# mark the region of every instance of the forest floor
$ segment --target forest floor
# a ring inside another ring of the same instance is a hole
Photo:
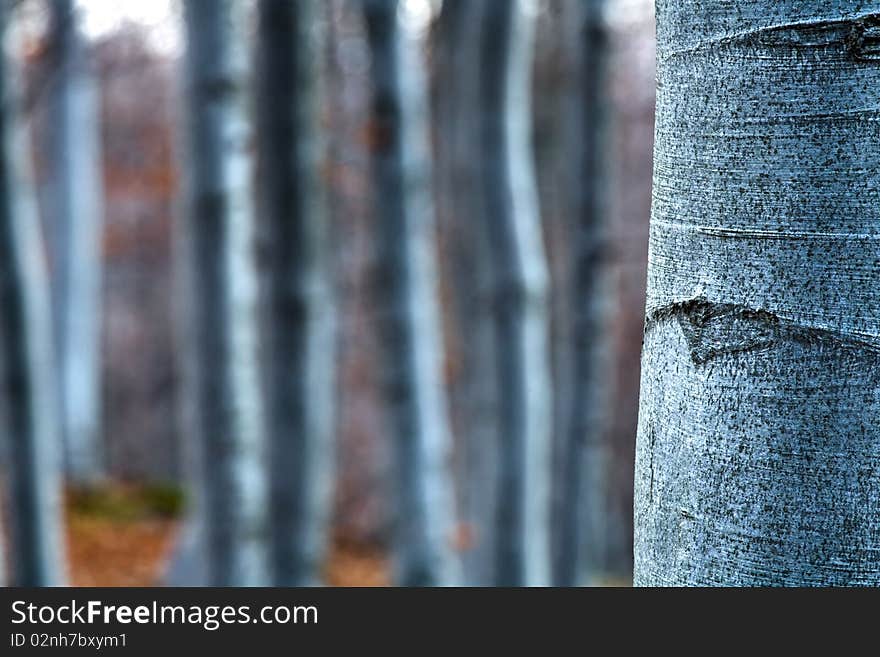
[[[161,586],[164,570],[172,552],[180,524],[181,498],[174,490],[157,487],[149,488],[115,485],[90,492],[72,492],[68,494],[66,508],[69,552],[71,565],[71,583],[75,586]],[[333,586],[381,586],[388,582],[387,567],[383,556],[375,550],[340,539],[332,545],[326,571],[326,582]]]

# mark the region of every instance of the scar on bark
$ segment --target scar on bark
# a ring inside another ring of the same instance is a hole
[[[847,41],[847,47],[850,54],[854,59],[861,61],[880,61],[880,14],[874,14],[854,22]]]
[[[855,18],[832,20],[825,20],[787,25],[775,26],[744,35],[743,42],[752,41],[763,46],[784,46],[792,48],[839,46],[843,48],[850,58],[857,61],[865,61],[880,60],[880,14],[874,13]]]
[[[880,61],[880,13],[875,12],[859,16],[838,19],[832,18],[767,26],[705,40],[692,47],[668,53],[663,58],[673,57],[682,54],[695,52],[709,48],[731,45],[766,47],[780,47],[795,49],[838,47],[843,50],[851,60],[865,62]]]
[[[829,344],[843,349],[858,350],[880,356],[880,340],[868,339],[834,330],[803,325],[768,311],[738,304],[713,302],[701,295],[690,299],[671,303],[649,312],[645,324],[645,335],[665,321],[675,320],[681,329],[689,348],[691,358],[695,365],[702,365],[721,355],[768,350],[775,345],[784,341],[792,341],[807,345]]]

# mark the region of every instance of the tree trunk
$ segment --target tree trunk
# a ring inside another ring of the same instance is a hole
[[[396,463],[395,566],[398,581],[404,585],[443,585],[457,582],[457,559],[452,550],[454,503],[449,466],[450,439],[442,377],[443,354],[435,263],[436,238],[430,185],[431,177],[428,145],[426,97],[415,39],[399,26],[397,0],[364,0],[363,6],[372,59],[372,109],[371,142],[376,200],[378,280],[375,287],[384,354],[383,375]]]
[[[262,212],[266,222],[264,235],[270,270],[267,276],[269,420],[271,479],[271,517],[273,578],[277,585],[313,585],[321,582],[333,485],[334,441],[334,321],[326,239],[328,218],[320,169],[323,161],[319,103],[319,80],[322,58],[320,6],[316,1],[260,0],[259,39],[261,70],[260,83]]]
[[[468,585],[487,586],[494,580],[494,516],[496,512],[498,401],[495,376],[494,323],[490,300],[490,250],[482,225],[484,221],[479,158],[479,40],[483,3],[466,0],[446,0],[438,21],[434,55],[437,59],[436,104],[438,108],[436,146],[440,168],[438,201],[442,204],[441,229],[446,279],[450,281],[451,349],[452,371],[451,389],[461,524],[459,543],[463,551],[464,578]]]
[[[60,406],[66,472],[73,483],[84,485],[97,483],[104,471],[100,432],[100,350],[102,253],[100,249],[103,206],[102,170],[100,148],[100,95],[79,33],[73,0],[55,0],[50,4],[53,24],[54,67],[58,80],[52,94],[53,168],[53,192],[50,243],[53,265],[52,283],[56,356],[59,364]]]
[[[264,581],[266,561],[264,466],[264,421],[258,361],[257,276],[254,243],[254,216],[251,197],[252,139],[248,69],[247,24],[244,4],[236,0],[186,0],[185,7],[187,46],[189,160],[187,170],[188,207],[184,261],[189,270],[187,297],[189,309],[188,342],[183,352],[189,358],[183,390],[191,421],[188,434],[198,447],[197,513],[203,522],[208,584],[229,586],[258,584]]]
[[[11,501],[13,583],[22,586],[53,586],[65,584],[65,554],[62,519],[59,451],[60,439],[53,374],[52,324],[48,283],[35,199],[27,163],[30,157],[23,111],[23,100],[16,71],[10,60],[6,59],[0,65],[0,97],[3,101],[0,113],[0,293],[0,333],[1,338],[6,430],[11,468]],[[9,2],[0,4],[0,36],[5,37],[11,12]]]
[[[485,3],[482,29],[481,76],[481,133],[487,235],[492,247],[492,304],[496,325],[496,361],[499,401],[499,459],[498,504],[496,516],[496,583],[504,585],[544,585],[550,578],[549,511],[549,491],[552,411],[547,318],[547,271],[541,231],[531,145],[531,58],[535,10],[522,0],[489,0]]]
[[[570,204],[572,259],[571,289],[572,293],[571,382],[563,448],[561,493],[559,501],[559,538],[556,557],[555,583],[560,586],[596,583],[602,575],[607,539],[603,524],[608,512],[610,452],[606,443],[607,429],[602,420],[602,410],[610,401],[608,375],[600,376],[598,352],[601,327],[601,305],[598,299],[599,266],[608,227],[607,213],[608,169],[608,91],[606,84],[608,36],[604,14],[605,0],[576,0],[567,4],[566,24],[572,32],[571,36],[576,84],[568,134],[570,170],[576,173],[568,182]]]
[[[643,585],[880,585],[880,395],[880,264],[880,166],[878,96],[880,85],[880,2],[761,1],[730,3],[658,0],[658,90],[655,175],[636,476],[635,583]]]

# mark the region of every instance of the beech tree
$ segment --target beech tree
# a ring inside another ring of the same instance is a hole
[[[62,529],[61,487],[59,451],[60,437],[53,377],[54,365],[49,287],[35,197],[28,163],[30,155],[18,69],[7,52],[13,3],[5,1],[0,4],[0,40],[4,46],[0,72],[0,228],[0,338],[6,447],[9,457],[11,486],[10,490],[12,583],[21,586],[53,586],[65,584],[65,544]]]
[[[184,225],[185,251],[181,254],[187,270],[187,358],[184,389],[189,434],[195,442],[196,510],[206,557],[207,584],[214,585],[250,585],[264,582],[266,565],[265,422],[258,361],[257,275],[252,198],[252,122],[246,6],[237,0],[185,0],[188,158],[186,170],[187,210]]]
[[[322,55],[320,5],[317,1],[261,0],[259,6],[260,118],[263,237],[269,261],[267,305],[267,381],[269,389],[272,560],[275,584],[284,585],[311,585],[320,583],[333,489],[334,427],[334,328],[327,234],[326,192],[321,178],[322,148],[320,117],[320,72]]]
[[[397,581],[404,585],[444,585],[458,582],[458,562],[453,550],[455,512],[449,460],[451,443],[442,377],[443,349],[437,296],[439,292],[434,251],[436,243],[427,125],[427,94],[422,77],[423,69],[414,35],[399,25],[397,0],[362,0],[371,58],[372,101],[371,148],[376,209],[377,278],[375,288],[383,355],[382,374],[395,462],[395,569]]]
[[[467,0],[445,0],[435,28],[433,53],[435,98],[435,149],[437,153],[438,184],[437,193],[444,270],[443,274],[451,290],[449,312],[451,359],[456,365],[450,384],[453,429],[456,435],[456,473],[463,553],[462,564],[467,585],[488,586],[494,579],[494,518],[497,507],[498,403],[494,348],[495,334],[491,304],[490,253],[485,229],[479,152],[480,136],[480,67],[480,30],[484,3]]]
[[[608,90],[606,85],[609,38],[605,14],[606,0],[575,0],[564,5],[575,81],[567,113],[567,163],[573,175],[568,181],[569,201],[568,208],[571,215],[571,301],[573,324],[570,356],[572,367],[563,449],[559,511],[559,532],[554,575],[555,583],[560,586],[594,583],[602,574],[606,538],[602,522],[607,512],[609,453],[604,441],[605,431],[599,408],[611,399],[602,389],[609,385],[600,375],[596,354],[602,323],[598,291],[599,263],[602,253],[604,235],[607,231],[608,162]]]
[[[495,536],[495,582],[502,585],[546,585],[550,579],[550,507],[551,395],[547,317],[547,267],[543,244],[531,144],[531,57],[536,7],[526,0],[486,0],[481,31],[480,136],[486,235],[491,247],[491,306],[495,315],[495,352],[499,402],[498,431],[498,485]]]
[[[654,192],[636,475],[635,583],[639,585],[880,585],[880,477],[880,395],[880,288],[876,283],[880,268],[880,123],[877,119],[880,84],[880,2],[745,0],[735,3],[658,0],[658,89]]]
[[[101,284],[102,255],[100,250],[103,204],[102,170],[100,148],[100,95],[78,27],[78,17],[73,0],[52,0],[51,7],[54,86],[52,90],[52,172],[53,182],[49,241],[52,258],[52,286],[56,355],[59,365],[60,411],[67,476],[74,484],[87,485],[97,483],[104,470],[100,428],[100,368]]]

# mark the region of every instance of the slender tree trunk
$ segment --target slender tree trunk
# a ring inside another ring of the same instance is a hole
[[[3,387],[6,398],[5,418],[11,469],[11,499],[13,583],[24,586],[63,585],[65,578],[65,555],[62,520],[59,450],[60,438],[53,378],[54,362],[49,290],[35,199],[27,163],[30,157],[17,72],[11,61],[5,60],[0,65],[0,96],[2,103],[0,114],[0,192],[0,335],[2,342]],[[6,37],[12,4],[3,2],[0,6],[0,36]]]
[[[320,5],[316,1],[261,0],[259,29],[262,168],[264,233],[270,266],[268,277],[268,372],[270,415],[271,508],[272,558],[276,585],[315,585],[321,581],[333,485],[334,349],[335,341],[327,244],[327,215],[320,167],[323,160],[319,105],[319,80],[322,58]]]
[[[547,271],[541,231],[531,145],[531,58],[535,10],[521,0],[487,0],[484,8],[481,61],[481,125],[487,234],[492,247],[493,308],[496,322],[496,362],[499,391],[499,484],[496,530],[496,583],[506,585],[547,585],[550,576],[549,493],[552,412],[547,317]]]
[[[880,585],[880,395],[880,224],[878,218],[880,179],[880,2],[750,0],[736,3],[659,0],[657,4],[659,87],[647,309],[636,474],[635,583],[643,585]]]
[[[372,151],[377,207],[378,278],[375,290],[384,351],[384,383],[396,463],[395,565],[398,581],[404,585],[443,585],[457,582],[457,559],[453,551],[454,503],[449,464],[451,445],[442,375],[443,356],[434,250],[436,241],[430,183],[431,179],[427,126],[427,102],[416,40],[399,26],[397,0],[364,0],[363,6],[372,58]]]
[[[266,558],[264,467],[264,422],[258,362],[257,276],[254,243],[254,216],[251,197],[252,137],[248,69],[247,26],[244,3],[234,0],[186,0],[189,163],[187,169],[188,211],[186,225],[186,260],[189,270],[189,336],[184,352],[188,358],[184,395],[192,421],[189,434],[198,446],[198,512],[203,523],[209,585],[250,585],[264,582]]]
[[[100,443],[100,348],[102,255],[100,250],[103,204],[102,170],[100,148],[100,97],[95,78],[89,68],[85,48],[79,33],[73,0],[54,0],[50,4],[52,12],[57,83],[53,91],[53,198],[50,240],[53,264],[52,283],[56,354],[59,365],[60,405],[66,470],[70,480],[77,484],[94,484],[103,474],[103,455]]]
[[[577,84],[569,131],[570,167],[575,174],[567,186],[571,194],[570,208],[572,220],[572,297],[571,389],[562,463],[562,493],[560,497],[559,536],[556,558],[555,583],[560,586],[594,583],[601,574],[607,537],[602,529],[603,521],[608,512],[608,473],[611,466],[609,448],[604,442],[607,432],[601,418],[601,409],[610,399],[607,390],[608,383],[598,372],[597,351],[601,327],[601,310],[597,287],[603,236],[607,228],[608,151],[606,147],[608,91],[605,84],[608,38],[604,15],[605,0],[576,0],[567,4],[567,24],[574,33],[572,37]]]
[[[437,147],[441,170],[439,196],[444,205],[441,228],[446,252],[444,262],[451,288],[452,340],[455,366],[451,388],[453,415],[457,435],[459,504],[462,529],[458,539],[463,551],[464,578],[468,585],[487,586],[494,580],[494,518],[497,503],[498,403],[494,347],[495,332],[490,300],[491,257],[485,231],[481,229],[484,222],[479,157],[480,72],[479,68],[480,34],[483,3],[466,0],[449,0],[444,2],[439,20],[435,52],[439,67],[437,85],[438,126]]]

